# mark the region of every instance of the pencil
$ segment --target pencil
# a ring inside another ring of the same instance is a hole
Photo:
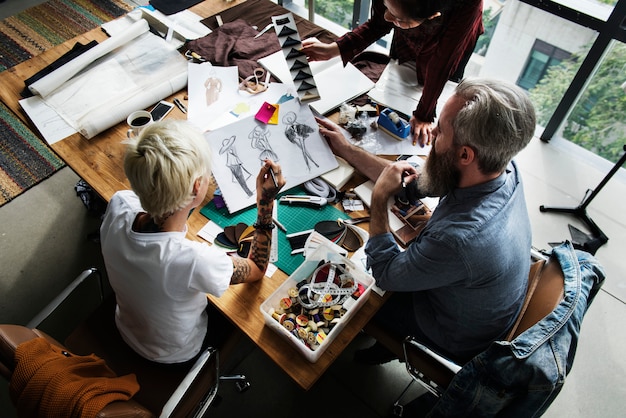
[[[269,168],[269,172],[273,181],[275,188],[279,189],[277,188],[279,187],[276,179],[275,174],[273,171],[272,167],[270,166]]]
[[[285,233],[287,232],[285,226],[281,223],[275,218],[273,218],[273,221],[278,228]]]

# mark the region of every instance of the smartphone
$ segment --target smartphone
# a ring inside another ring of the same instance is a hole
[[[159,101],[150,112],[154,121],[157,121],[163,118],[173,109],[174,105],[173,103],[163,100]]]

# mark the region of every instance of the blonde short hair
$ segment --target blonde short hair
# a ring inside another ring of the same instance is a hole
[[[200,131],[185,121],[163,120],[154,123],[143,129],[138,136],[125,142],[127,146],[124,162],[124,170],[133,190],[137,194],[144,209],[154,218],[161,218],[186,206],[193,198],[193,185],[196,180],[208,176],[211,172],[211,151],[207,141]]]

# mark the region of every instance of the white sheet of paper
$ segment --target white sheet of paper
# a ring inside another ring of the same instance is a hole
[[[284,190],[301,184],[339,166],[327,143],[320,135],[317,124],[308,105],[301,105],[296,97],[279,105],[278,125],[266,124],[258,121],[252,116],[216,130],[204,133],[212,149],[213,173],[230,212],[232,213],[256,204],[256,177],[265,158],[270,158],[279,163],[287,183]]]
[[[213,221],[209,220],[197,233],[198,236],[213,244],[215,239],[219,233],[223,232],[223,229]]]
[[[131,112],[149,107],[160,100],[184,88],[187,82],[187,62],[179,52],[151,33],[145,33],[130,39],[120,47],[108,53],[79,71],[75,76],[60,84],[44,98],[45,102],[69,124],[88,139],[108,128],[126,119]],[[51,79],[44,86],[51,89],[55,80]],[[61,72],[59,82],[69,73]]]
[[[67,123],[55,110],[51,108],[38,96],[32,96],[19,101],[21,107],[33,122],[40,133],[49,145],[51,145],[73,134],[77,133],[77,130]]]
[[[153,34],[147,32],[147,23],[143,21],[134,24],[120,35],[105,41],[33,84],[31,90],[48,93],[44,98],[32,98],[19,102],[49,143],[53,143],[78,131],[88,139],[123,120],[133,111],[147,107],[185,87],[187,80],[187,62],[178,51]]]
[[[390,60],[375,86],[368,92],[368,96],[374,101],[404,114],[410,116],[416,108],[422,94],[423,87],[418,85],[415,72],[415,68],[408,63],[400,64],[395,60]],[[449,80],[444,87],[436,106],[437,114],[440,114],[443,106],[449,97],[451,97],[457,84]]]
[[[307,102],[319,113],[326,114],[341,105],[367,92],[374,87],[374,83],[353,65],[349,63],[344,67],[339,56],[327,61],[316,61],[310,62],[310,67],[316,82],[321,99]],[[281,50],[261,59],[259,63],[283,83],[293,85],[287,63]]]
[[[255,114],[260,106],[265,102],[275,104],[285,92],[293,90],[278,83],[270,83],[268,89],[264,92],[254,95],[239,89],[238,68],[234,66],[228,67],[219,67],[207,62],[199,64],[195,63],[188,63],[188,86],[189,102],[187,119],[203,131],[215,130],[251,116]]]

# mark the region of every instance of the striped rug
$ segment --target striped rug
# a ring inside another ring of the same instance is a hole
[[[7,69],[69,39],[84,33],[116,17],[123,15],[131,9],[123,0],[50,0],[37,6],[32,7],[16,15],[0,21],[0,71]]]
[[[4,204],[31,187],[45,179],[64,166],[64,162],[17,117],[4,104],[0,103],[0,206]]]
[[[132,8],[122,0],[50,0],[45,3],[30,8],[16,15],[0,21],[0,71],[7,69],[65,41],[86,32],[128,12]],[[0,207],[53,174],[64,165],[63,161],[18,118],[7,107],[0,103]]]

